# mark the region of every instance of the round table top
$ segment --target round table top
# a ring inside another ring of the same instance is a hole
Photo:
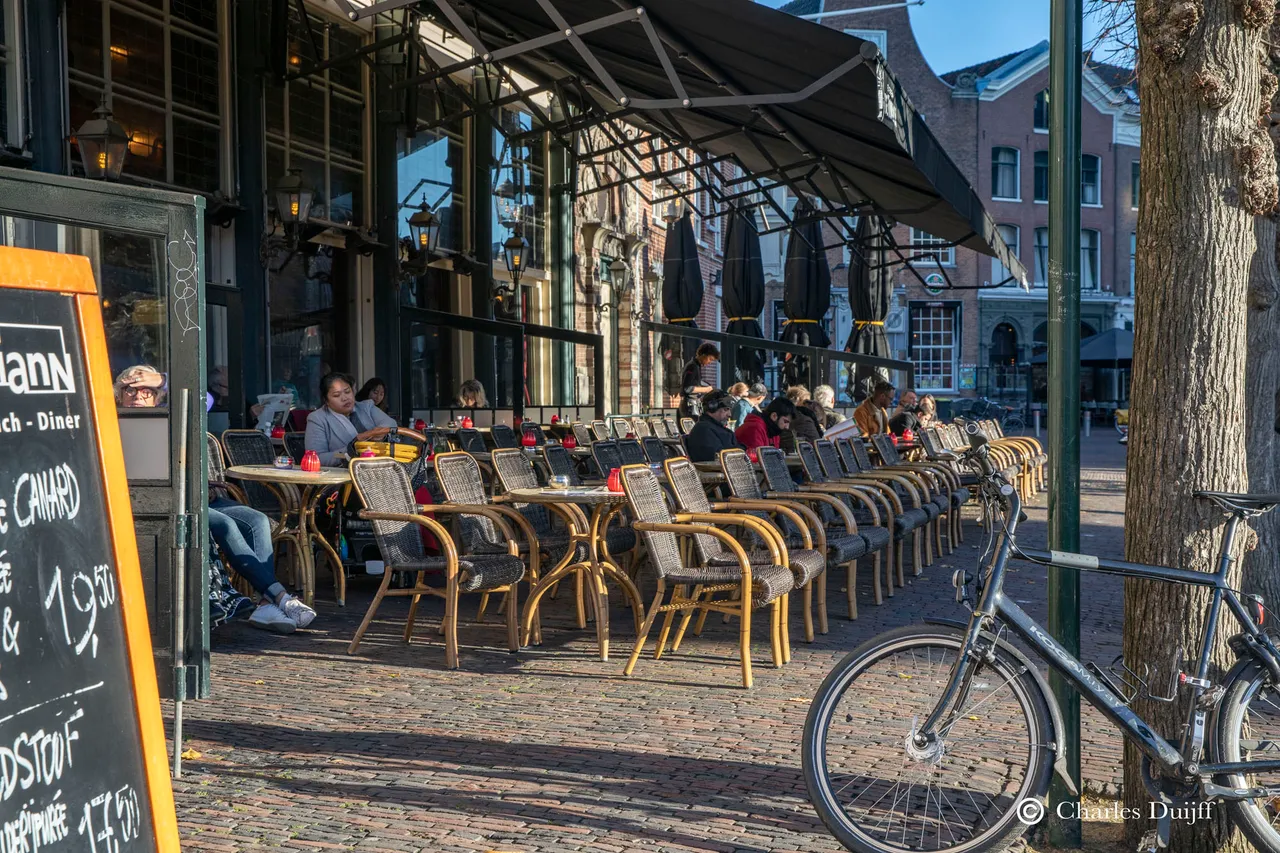
[[[622,492],[613,492],[604,487],[573,487],[568,489],[531,488],[512,489],[506,493],[510,499],[519,502],[557,504],[569,503],[578,504],[617,504],[626,502],[626,495]]]
[[[226,471],[227,476],[242,480],[280,483],[298,485],[341,485],[352,481],[348,469],[337,467],[322,467],[319,472],[309,473],[297,468],[282,469],[269,465],[243,465],[230,467]]]

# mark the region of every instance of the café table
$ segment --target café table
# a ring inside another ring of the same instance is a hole
[[[575,519],[570,526],[570,543],[563,561],[534,583],[527,598],[522,616],[523,642],[527,645],[532,637],[540,600],[545,593],[573,573],[584,572],[594,601],[598,648],[601,661],[608,661],[610,635],[608,589],[605,581],[611,579],[620,585],[630,601],[638,635],[644,606],[634,583],[622,569],[601,554],[600,545],[604,539],[607,520],[613,511],[626,503],[626,494],[598,487],[574,487],[567,489],[537,488],[514,489],[495,499],[503,502],[554,505],[564,508],[569,516]],[[586,546],[587,560],[573,562],[579,543]],[[587,519],[583,506],[591,506],[591,518]]]
[[[352,481],[346,468],[322,467],[319,472],[309,473],[297,468],[277,468],[271,465],[241,465],[228,468],[225,475],[239,480],[259,482],[271,487],[281,499],[281,523],[274,538],[287,538],[294,547],[303,600],[309,606],[313,605],[315,592],[315,563],[311,547],[313,542],[319,542],[329,560],[334,575],[335,595],[339,606],[345,606],[345,573],[340,557],[318,529],[315,522],[315,511],[321,497],[328,488],[345,486]]]

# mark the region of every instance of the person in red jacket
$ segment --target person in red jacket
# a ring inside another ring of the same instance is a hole
[[[790,428],[792,418],[796,416],[796,406],[785,397],[780,397],[771,402],[763,412],[753,412],[748,415],[742,425],[734,433],[739,444],[749,451],[762,446],[779,447],[782,432]]]

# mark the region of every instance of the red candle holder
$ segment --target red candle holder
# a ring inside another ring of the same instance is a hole
[[[416,419],[414,422],[414,429],[419,432],[424,432],[426,428],[426,422],[422,419]]]
[[[575,437],[571,433],[570,435],[566,435],[562,441],[562,445],[564,448],[572,450],[578,447],[578,443]]]
[[[619,493],[624,491],[621,479],[620,469],[614,467],[610,472],[607,479],[607,487],[609,491]]]
[[[536,436],[531,432],[526,432],[522,435],[521,442],[524,448],[535,448],[537,444]]]
[[[285,435],[285,429],[281,426],[277,425],[272,427],[271,432],[271,438],[283,438]]]
[[[309,473],[319,473],[321,466],[317,452],[309,449],[304,455],[301,461],[300,467],[302,471]]]

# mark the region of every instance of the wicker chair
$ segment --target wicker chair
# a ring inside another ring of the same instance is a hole
[[[622,439],[632,434],[632,424],[630,418],[619,416],[611,416],[608,420],[611,436],[616,439]]]
[[[681,435],[676,418],[669,416],[663,416],[662,420],[666,428],[669,438],[677,438]]]
[[[508,552],[461,557],[447,530],[435,519],[419,514],[405,467],[389,458],[354,459],[350,467],[353,484],[367,509],[359,514],[372,522],[376,540],[386,565],[381,584],[347,651],[353,655],[385,596],[412,596],[403,637],[407,644],[411,639],[418,605],[422,595],[435,595],[445,599],[445,612],[441,630],[445,634],[446,666],[452,670],[458,667],[457,627],[459,598],[461,592],[505,593],[508,649],[513,652],[519,649],[518,583],[525,575],[525,563],[515,552],[514,538],[500,514],[486,509],[481,517],[504,534],[509,543]],[[433,533],[445,554],[439,558],[426,553],[420,533],[421,527]],[[393,571],[414,573],[415,586],[405,589],[389,589]],[[427,586],[423,575],[428,572],[444,572],[444,587]]]
[[[572,456],[566,448],[557,444],[548,444],[543,447],[543,454],[548,469],[552,476],[566,476],[571,486],[578,487],[583,484]]]
[[[971,497],[970,490],[964,487],[956,471],[950,466],[931,461],[908,462],[901,457],[889,436],[883,434],[872,437],[883,464],[874,470],[916,471],[929,478],[935,491],[932,500],[948,518],[948,552],[954,551],[956,543],[963,541],[960,509]],[[869,470],[870,457],[861,438],[853,440],[845,438],[837,441],[837,447],[846,466],[852,461],[862,470]]]
[[[794,589],[802,590],[805,642],[814,642],[812,611],[814,581],[822,580],[827,564],[825,548],[815,549],[813,536],[817,535],[824,547],[826,541],[816,517],[805,508],[781,502],[750,501],[712,502],[708,499],[695,466],[686,458],[681,457],[667,460],[664,465],[678,511],[688,513],[728,513],[736,516],[749,515],[769,524],[783,544],[794,579]],[[731,565],[736,563],[734,556],[715,538],[699,534],[694,536],[695,549],[704,566]],[[753,566],[774,565],[774,558],[766,543],[755,549],[746,552]],[[675,652],[692,612],[686,614],[673,643]],[[826,619],[822,618],[820,623],[825,634]],[[701,632],[701,620],[694,633]]]
[[[770,606],[772,660],[778,668],[790,657],[785,616],[789,591],[795,586],[784,546],[771,528],[752,516],[685,514],[670,514],[657,477],[646,464],[623,467],[622,480],[635,520],[633,526],[643,537],[657,580],[657,591],[642,624],[623,675],[632,674],[657,615],[668,613],[658,640],[654,659],[661,658],[674,613],[683,611],[708,610],[740,617],[739,648],[743,686],[749,689],[753,683],[750,646],[752,610]],[[678,536],[688,537],[699,534],[710,536],[722,543],[737,563],[733,565],[693,566],[681,557]],[[734,536],[720,527],[725,523],[750,527],[761,535],[775,557],[773,566],[754,566]],[[728,599],[715,599],[717,593],[729,593]],[[667,585],[674,587],[667,601]]]
[[[641,445],[650,464],[662,464],[668,457],[666,446],[660,437],[649,436],[641,439]]]
[[[651,417],[651,426],[653,435],[660,439],[673,437],[669,432],[665,420],[660,417]]]
[[[534,435],[535,441],[535,446],[540,447],[545,446],[547,442],[547,437],[541,425],[533,421],[526,420],[521,423],[521,439],[525,435],[530,434]]]
[[[623,438],[616,441],[618,450],[624,465],[631,464],[648,464],[649,460],[644,449],[639,441],[634,438]]]
[[[591,448],[594,461],[604,477],[607,477],[613,469],[621,468],[624,462],[617,442],[612,440],[601,440],[594,443]]]
[[[683,417],[679,421],[680,429],[682,434],[687,435],[692,430],[696,423],[695,418]]]
[[[305,442],[305,432],[287,432],[283,438],[285,452],[296,464],[300,464],[306,451]]]
[[[602,420],[596,420],[591,422],[591,430],[596,441],[608,440],[612,438],[608,424]]]
[[[631,418],[632,430],[635,437],[642,440],[653,435],[649,422],[644,418],[638,415]]]
[[[208,486],[211,493],[219,492],[242,504],[248,504],[245,494],[239,486],[227,480],[226,475],[226,466],[222,447],[217,437],[210,433],[206,433],[206,440],[208,460],[207,465]]]
[[[221,440],[229,466],[250,465],[272,465],[277,457],[271,439],[258,430],[227,430],[222,433]],[[265,483],[246,481],[242,487],[246,505],[278,519],[286,505],[280,494]]]
[[[499,449],[510,448],[518,448],[522,445],[516,435],[515,431],[510,425],[504,424],[494,424],[490,429],[490,435],[495,448]]]
[[[574,423],[572,426],[572,431],[575,439],[580,447],[586,448],[596,439],[587,425],[580,423]]]
[[[882,556],[892,540],[888,532],[871,524],[865,527],[866,536],[862,534],[853,514],[844,503],[832,495],[797,491],[791,482],[784,455],[776,448],[766,447],[756,449],[762,468],[782,480],[783,490],[762,490],[754,468],[745,452],[739,449],[724,450],[720,455],[720,463],[731,493],[730,504],[777,503],[803,513],[809,521],[815,546],[823,555],[826,568],[831,570],[843,565],[845,569],[849,619],[857,619],[856,591],[858,560],[869,554],[872,558],[874,602],[878,605],[882,603]],[[826,574],[817,579],[819,632],[827,632]],[[803,547],[793,523],[788,521],[783,526],[789,548]]]
[[[460,450],[467,453],[487,453],[488,449],[480,432],[473,428],[465,428],[457,430],[457,439]]]

